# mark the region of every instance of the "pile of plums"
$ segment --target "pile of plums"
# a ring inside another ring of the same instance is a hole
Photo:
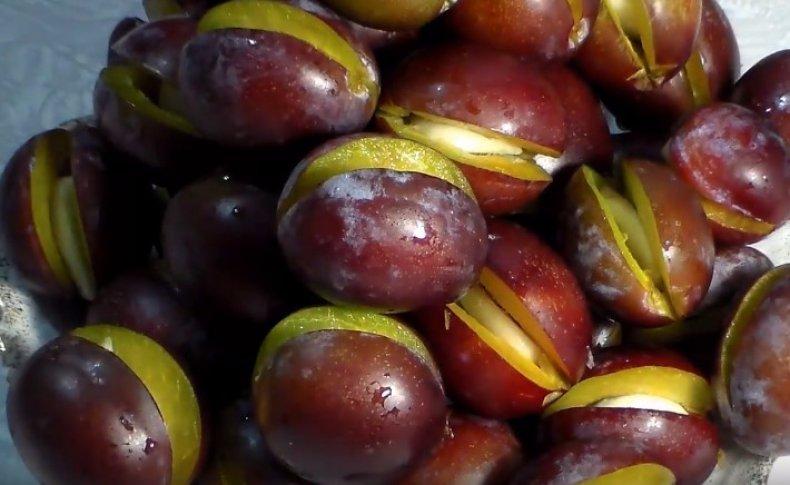
[[[145,0],[148,19],[124,18],[111,34],[107,62],[94,87],[94,113],[32,137],[10,159],[0,183],[0,230],[18,284],[46,301],[67,302],[84,314],[16,370],[8,397],[8,424],[17,450],[36,479],[47,484],[558,484],[702,484],[720,461],[722,443],[733,440],[750,452],[767,456],[790,454],[790,265],[774,267],[767,256],[748,246],[778,229],[790,216],[790,49],[766,57],[739,79],[739,51],[729,22],[715,0],[379,0]],[[613,116],[608,125],[600,100]]]

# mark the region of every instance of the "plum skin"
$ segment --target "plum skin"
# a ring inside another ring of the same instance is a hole
[[[399,482],[402,485],[417,485],[431,483],[447,483],[482,484],[505,483],[509,480],[522,463],[522,454],[521,445],[507,423],[454,412],[450,416],[448,434],[428,459],[411,471],[408,476]]]
[[[283,34],[245,29],[224,29],[200,34],[190,41],[182,52],[179,73],[179,86],[186,103],[188,119],[207,137],[225,145],[247,147],[284,145],[301,139],[360,131],[372,117],[377,100],[375,96],[353,94],[347,82],[346,69],[305,42]],[[370,67],[370,75],[378,83],[378,77],[371,56],[361,47],[359,53]]]
[[[631,173],[643,189],[655,222],[655,226],[669,279],[665,295],[667,303],[672,305],[677,318],[652,302],[648,289],[640,282],[621,251],[601,205],[592,188],[593,181],[589,181],[584,167],[574,174],[565,189],[565,199],[560,217],[562,251],[581,283],[592,299],[627,323],[640,326],[663,326],[692,312],[702,299],[711,279],[715,248],[712,234],[695,192],[672,170],[657,163],[639,159],[627,161]]]
[[[604,90],[602,96],[607,107],[615,114],[618,125],[643,129],[658,133],[664,133],[677,122],[697,108],[700,101],[695,100],[691,90],[691,82],[685,69],[676,74],[661,85],[647,90],[642,90],[628,84],[619,85],[613,89]],[[704,80],[708,85],[710,101],[725,99],[731,91],[740,71],[740,54],[734,33],[725,13],[715,0],[702,0],[702,19],[694,50],[701,56],[705,76]],[[650,158],[661,159],[661,155]]]
[[[345,173],[331,178],[291,207],[279,221],[278,236],[283,251],[292,268],[311,289],[331,302],[374,308],[388,312],[406,311],[430,305],[453,301],[471,286],[481,269],[487,250],[485,221],[476,202],[460,189],[440,179],[421,174],[377,169],[366,169]]]
[[[598,12],[599,2],[588,0],[582,2],[582,17],[580,21],[578,38],[572,38],[574,21],[566,1],[548,2],[530,0],[461,0],[447,13],[447,22],[457,35],[465,38],[519,55],[547,61],[561,61],[569,59],[586,39],[590,32]]]
[[[780,223],[790,217],[790,166],[787,149],[781,138],[772,131],[767,124],[748,109],[729,103],[716,103],[699,110],[683,123],[667,145],[668,159],[684,179],[703,196],[741,214],[775,224]]]
[[[594,356],[594,366],[586,370],[584,377],[586,379],[605,375],[627,369],[649,366],[669,367],[700,375],[700,371],[694,367],[692,363],[681,354],[674,351],[662,349],[643,349],[635,347],[625,347],[606,350]]]
[[[131,31],[146,23],[142,19],[135,17],[126,17],[117,23],[109,37],[107,57],[107,65],[115,65],[124,62],[124,58],[113,51],[113,44]]]
[[[787,98],[790,91],[790,48],[774,53],[761,60],[741,77],[736,85],[731,100],[736,103],[751,109],[771,122],[776,130],[783,138],[786,144],[790,145],[790,103]]]
[[[71,298],[75,291],[59,281],[46,258],[35,226],[32,204],[31,175],[37,143],[47,137],[67,136],[70,144],[69,153],[52,153],[55,158],[65,158],[65,166],[58,176],[70,175],[74,182],[79,208],[79,215],[87,246],[94,278],[101,285],[123,270],[144,261],[150,251],[155,232],[153,223],[155,208],[152,193],[142,177],[125,171],[112,163],[115,154],[95,127],[83,120],[76,120],[34,136],[19,148],[9,161],[0,179],[0,236],[5,246],[8,258],[27,288],[44,296],[59,298]]]
[[[643,409],[581,407],[564,410],[550,416],[542,423],[541,434],[546,443],[558,443],[577,440],[584,441],[613,440],[636,444],[660,464],[672,470],[680,484],[692,485],[704,482],[716,465],[719,448],[718,434],[715,425],[702,416],[686,415]]]
[[[403,473],[442,440],[447,420],[446,403],[441,384],[431,368],[405,347],[385,337],[353,331],[325,330],[301,335],[284,344],[275,355],[273,363],[253,385],[254,406],[257,420],[274,456],[305,479],[336,483],[364,483],[391,479]]]
[[[205,173],[217,160],[219,149],[195,133],[186,132],[147,116],[125,100],[100,76],[94,88],[93,99],[94,113],[99,128],[104,136],[131,161],[151,172],[161,181],[170,184],[174,182],[181,184],[200,174]],[[147,82],[158,86],[159,82],[150,74]],[[137,88],[147,90],[147,86],[137,86]],[[145,92],[148,97],[154,93]]]
[[[470,43],[453,43],[426,48],[414,53],[401,64],[383,93],[381,105],[391,104],[410,111],[423,112],[483,128],[559,151],[563,150],[567,140],[564,109],[561,97],[542,74],[542,67],[523,62],[515,56]]]
[[[373,9],[369,2],[356,0],[325,0],[326,4],[346,17],[365,26],[394,31],[400,31],[420,28],[437,16],[452,2],[448,0],[379,0]]]
[[[584,371],[592,336],[592,321],[584,294],[575,277],[562,258],[536,236],[518,225],[492,219],[489,223],[490,249],[486,265],[508,284],[535,318],[553,344],[558,355],[566,367],[572,382],[580,379]]]
[[[115,39],[110,46],[111,55],[114,64],[137,64],[150,71],[167,82],[175,83],[178,79],[178,69],[181,51],[188,41],[197,34],[197,23],[192,19],[181,17],[172,17],[142,24],[126,32]],[[125,26],[120,24],[119,29]]]
[[[769,258],[758,250],[748,246],[740,246],[736,247],[726,247],[717,251],[715,258],[711,283],[698,311],[702,311],[712,308],[727,305],[733,297],[745,290],[761,276],[768,271],[773,268],[773,264]]]
[[[539,413],[543,408],[543,401],[550,391],[540,387],[514,368],[486,343],[465,323],[442,306],[425,309],[418,312],[419,329],[428,342],[432,352],[438,363],[448,389],[448,394],[464,406],[482,416],[495,419],[510,419],[530,414]]]
[[[296,485],[306,483],[285,469],[272,455],[255,420],[252,403],[248,400],[244,399],[232,403],[221,412],[216,428],[216,445],[213,462],[197,482],[202,485],[224,485],[237,476],[243,476],[247,483],[254,484]]]
[[[459,163],[458,166],[472,186],[482,211],[487,216],[505,215],[523,210],[536,200],[550,183],[546,181],[525,181],[497,172]]]
[[[592,323],[584,296],[573,275],[561,258],[535,236],[519,226],[503,221],[489,220],[489,252],[486,265],[512,290],[548,337],[567,370],[571,381],[576,382],[584,371],[592,336]],[[542,411],[544,399],[552,391],[540,387],[513,367],[485,342],[463,321],[442,305],[421,310],[417,313],[420,329],[428,341],[440,367],[450,395],[481,416],[499,419],[509,419]]]
[[[573,145],[567,156],[558,162],[559,166],[597,156],[584,143],[584,137],[595,137],[604,152],[606,141],[597,139],[599,133],[590,114],[589,102],[576,79],[564,80],[560,69],[553,70],[560,81],[568,85],[563,91],[555,90],[541,66],[523,62],[515,56],[476,44],[464,42],[451,44],[447,43],[418,50],[400,64],[383,92],[381,106],[396,106],[411,112],[429,114],[493,132],[492,137],[503,135],[541,146],[546,151],[562,152],[568,142]],[[538,197],[548,184],[544,181],[524,180],[495,171],[464,165],[461,160],[460,165],[486,215],[502,215],[521,211]],[[573,110],[567,109],[563,104],[563,96],[573,97]],[[557,167],[548,167],[548,173],[553,174]],[[379,121],[386,130],[386,123]]]
[[[191,365],[207,343],[207,337],[202,324],[179,298],[177,292],[165,281],[163,276],[153,269],[138,269],[126,273],[115,279],[103,287],[88,309],[86,325],[110,324],[124,327],[147,336],[161,345],[174,356],[182,359]]]
[[[72,289],[67,288],[62,285],[49,265],[35,229],[33,218],[30,169],[37,138],[33,137],[17,150],[6,166],[0,179],[0,210],[3,228],[0,232],[7,255],[26,287],[40,294],[57,297],[70,297],[73,293]]]
[[[101,290],[88,309],[86,324],[107,324],[125,327],[151,338],[170,352],[188,372],[206,405],[224,405],[226,400],[234,397],[249,385],[248,373],[254,362],[259,342],[263,337],[268,327],[260,322],[234,322],[225,314],[218,316],[210,315],[207,311],[199,312],[189,305],[189,300],[171,285],[161,268],[154,267],[130,271],[113,280]]]
[[[274,196],[256,187],[227,176],[216,176],[195,183],[181,190],[169,203],[162,226],[164,256],[176,287],[190,300],[205,311],[245,322],[272,323],[286,313],[290,306],[289,301],[297,292],[291,281],[277,245],[275,214],[276,201]]]
[[[571,484],[598,477],[634,465],[653,462],[646,453],[639,450],[630,443],[617,440],[597,440],[595,441],[569,441],[555,446],[532,462],[526,465],[511,483],[515,485],[543,485],[548,483]]]
[[[732,351],[731,371],[729,386],[725,391],[729,393],[729,407],[719,400],[719,408],[724,421],[738,443],[753,453],[768,456],[777,456],[790,453],[790,434],[787,427],[790,422],[790,375],[785,364],[790,346],[790,278],[785,276],[773,286],[754,314],[744,330],[740,341]]]
[[[600,10],[589,37],[579,50],[575,59],[584,76],[600,88],[613,92],[630,89],[635,86],[645,89],[659,85],[682,69],[693,49],[700,25],[702,9],[702,0],[651,0],[644,2],[649,20],[649,28],[652,29],[656,66],[666,66],[655,79],[648,79],[640,72],[643,67],[636,63],[622,43],[626,41],[603,5]]]
[[[567,138],[564,150],[555,167],[542,167],[555,177],[575,166],[586,164],[602,170],[608,169],[612,163],[614,144],[601,108],[600,101],[589,85],[577,74],[572,70],[559,64],[552,64],[544,68],[544,74],[559,96],[565,109],[565,124],[567,132]]]
[[[147,483],[166,484],[170,482],[171,464],[170,442],[163,420],[153,399],[138,377],[117,357],[97,345],[73,336],[63,336],[47,344],[26,362],[9,391],[7,400],[9,427],[14,442],[28,468],[44,483],[60,484],[110,482],[125,484]]]

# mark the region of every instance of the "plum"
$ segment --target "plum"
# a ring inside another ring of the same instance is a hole
[[[575,59],[584,76],[596,85],[611,91],[631,88],[646,90],[662,84],[683,68],[692,53],[701,22],[702,0],[646,0],[637,2],[629,1],[606,0],[602,3],[588,39],[581,47]]]
[[[574,54],[591,33],[600,3],[594,0],[560,0],[550,1],[528,0],[461,0],[447,13],[447,21],[454,33],[463,38],[522,56],[536,58],[547,61],[567,60]]]
[[[561,409],[548,415],[541,424],[541,440],[546,447],[568,442],[594,442],[609,440],[626,443],[648,456],[653,462],[670,469],[679,484],[699,484],[705,481],[716,465],[719,449],[718,434],[715,425],[703,415],[710,405],[711,392],[706,382],[692,365],[680,355],[665,351],[627,349],[609,351],[596,357],[594,366],[583,381],[556,402]],[[588,379],[597,380],[585,391],[599,394],[586,396],[587,405],[564,407],[563,400],[573,398]],[[695,395],[703,405],[695,409],[679,402],[691,398]],[[627,382],[636,373],[642,374],[640,385],[640,378]]]
[[[273,324],[290,310],[291,301],[298,298],[299,288],[291,279],[277,244],[275,210],[277,197],[230,175],[215,175],[187,186],[175,195],[168,205],[162,227],[163,254],[175,286],[196,306],[209,314],[265,326]]]
[[[606,105],[614,114],[620,125],[663,133],[684,117],[692,113],[695,109],[728,96],[740,71],[740,54],[733,30],[724,12],[715,0],[702,0],[702,17],[699,32],[692,53],[679,72],[660,85],[646,88],[628,83],[621,83],[610,86],[605,84],[599,85]]]
[[[9,390],[8,399],[9,428],[15,444],[28,468],[42,482],[56,484],[111,482],[122,483],[186,483],[196,475],[200,463],[203,445],[202,421],[197,399],[189,380],[177,363],[162,347],[146,337],[121,327],[90,326],[80,328],[45,345],[26,362]]]
[[[480,485],[498,483],[505,483],[511,478],[522,463],[521,445],[510,428],[506,423],[456,412],[450,415],[448,434],[427,460],[411,471],[406,478],[399,480],[399,485],[418,485],[430,483],[462,483],[472,485]]]
[[[558,161],[570,137],[567,123],[575,122],[572,135],[576,150],[584,154],[588,149],[583,147],[585,137],[597,136],[601,114],[583,83],[575,79],[565,80],[573,75],[556,67],[554,81],[560,80],[566,84],[561,95],[543,73],[543,67],[526,63],[506,53],[469,43],[446,43],[423,49],[408,57],[398,68],[384,91],[376,119],[380,127],[399,136],[430,146],[457,162],[469,180],[486,215],[504,214],[521,211],[541,193],[552,179],[552,174],[564,164]],[[568,98],[569,110],[565,107],[563,97]],[[578,105],[578,111],[569,112]]]
[[[614,440],[601,440],[596,442],[580,441],[570,441],[552,448],[524,468],[511,483],[515,485],[573,485],[581,483],[602,484],[636,484],[671,485],[675,483],[675,477],[671,470],[656,463],[648,456],[628,443]]]
[[[427,349],[416,334],[393,318],[366,311],[333,307],[314,307],[297,312],[279,323],[264,341],[253,378],[253,398],[256,417],[272,453],[285,465],[304,479],[321,483],[361,483],[389,481],[403,474],[439,444],[444,434],[447,421],[447,409],[439,374]]]
[[[560,257],[534,235],[516,225],[499,221],[490,221],[490,246],[489,255],[479,283],[457,301],[447,306],[432,307],[418,312],[420,328],[430,345],[442,370],[450,395],[478,414],[491,418],[508,419],[539,411],[558,394],[580,378],[587,360],[592,334],[592,325],[583,294],[572,274]]]
[[[712,227],[717,241],[724,244],[745,244],[760,239],[790,217],[790,155],[783,141],[770,127],[768,123],[746,108],[728,103],[715,103],[697,111],[680,126],[666,146],[668,161],[678,172],[701,196],[703,207]]]
[[[693,192],[670,168],[645,160],[634,159],[623,162],[622,173],[625,197],[617,191],[615,185],[593,170],[585,166],[576,171],[565,191],[566,199],[560,223],[564,253],[585,289],[597,303],[628,323],[640,326],[663,326],[689,315],[700,303],[710,283],[715,252],[712,235],[699,202]]]
[[[326,4],[350,19],[361,24],[379,29],[392,30],[408,30],[420,28],[452,5],[456,0],[380,0],[374,5],[362,0],[324,0]]]
[[[175,17],[144,23],[132,29],[116,39],[110,46],[110,51],[114,59],[113,64],[133,64],[141,66],[167,82],[174,84],[178,81],[178,68],[181,51],[186,44],[197,34],[197,23],[192,19],[180,17]]]
[[[788,384],[790,377],[785,362],[790,342],[790,265],[782,265],[767,273],[752,286],[737,306],[720,346],[720,355],[716,378],[714,382],[720,414],[727,428],[739,444],[754,453],[767,456],[777,456],[787,454],[790,450],[790,408],[788,404]]]
[[[362,129],[372,117],[380,90],[376,65],[372,55],[348,30],[329,23],[314,14],[287,3],[266,0],[244,1],[238,0],[224,3],[209,11],[200,21],[197,36],[186,45],[181,56],[178,88],[183,97],[187,118],[207,137],[225,145],[247,148],[285,145],[309,138],[344,134]]]
[[[230,484],[269,485],[305,485],[305,482],[284,468],[274,457],[268,447],[254,417],[252,403],[245,399],[236,401],[223,410],[218,421],[215,442],[214,456],[208,470],[196,481],[200,485],[226,485]]]
[[[98,126],[109,142],[132,161],[138,170],[142,168],[166,183],[181,182],[204,172],[217,163],[214,156],[217,152],[216,147],[206,141],[178,110],[173,109],[173,104],[180,105],[181,101],[173,101],[173,94],[161,96],[169,91],[162,87],[170,86],[155,74],[138,65],[118,64],[104,69],[99,76],[94,89],[94,112]]]
[[[87,300],[95,297],[97,287],[125,268],[145,260],[151,249],[155,232],[151,224],[155,203],[154,194],[142,178],[119,169],[113,163],[115,156],[95,127],[83,121],[76,121],[35,136],[18,149],[7,166],[0,181],[0,212],[8,258],[27,288],[45,296],[66,298],[78,294]]]
[[[761,60],[741,77],[734,89],[731,100],[736,103],[751,109],[771,122],[776,132],[782,136],[786,144],[790,144],[790,104],[787,99],[790,94],[790,48],[773,53]]]
[[[316,149],[293,172],[279,202],[278,237],[283,251],[292,268],[305,284],[322,297],[334,303],[372,308],[385,312],[404,312],[429,305],[446,303],[456,299],[474,283],[486,255],[485,222],[465,178],[452,162],[433,150],[408,140],[374,135],[361,134],[332,141]]]

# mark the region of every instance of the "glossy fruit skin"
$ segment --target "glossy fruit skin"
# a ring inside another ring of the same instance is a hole
[[[699,110],[684,123],[667,144],[668,158],[671,164],[688,183],[702,196],[744,215],[775,224],[779,224],[790,216],[790,156],[781,138],[770,129],[767,123],[746,108],[726,103],[717,103]],[[716,238],[723,243],[739,241],[738,233],[729,237],[714,226]]]
[[[126,17],[119,21],[114,28],[109,37],[108,45],[107,64],[111,65],[120,63],[122,60],[113,50],[113,44],[128,33],[141,25],[145,24],[145,21],[136,17]]]
[[[670,78],[682,68],[692,51],[700,24],[702,5],[702,0],[647,0],[645,4],[652,28],[657,65],[665,65],[669,68],[658,79],[650,80],[637,74],[640,69],[623,45],[619,30],[605,8],[601,7],[590,36],[577,53],[575,60],[584,77],[600,88],[612,92],[617,92],[635,87],[641,89],[648,89]]]
[[[719,398],[719,410],[728,429],[740,445],[754,453],[767,456],[778,456],[790,452],[790,435],[787,424],[790,420],[790,376],[784,363],[790,347],[790,278],[786,275],[774,284],[747,324],[740,341],[733,349],[729,385],[725,392],[729,393],[729,407]]]
[[[35,229],[31,204],[32,200],[30,174],[37,137],[33,137],[17,150],[8,163],[0,180],[0,211],[3,228],[0,235],[4,237],[3,242],[6,254],[25,287],[39,294],[61,298],[73,296],[73,288],[67,288],[62,285],[49,265]],[[47,136],[46,132],[38,136]]]
[[[283,0],[287,3],[314,14],[338,30],[346,30],[371,51],[377,54],[387,51],[391,48],[416,41],[419,36],[419,30],[382,30],[360,24],[339,15],[334,11],[316,0]]]
[[[684,117],[692,113],[698,106],[691,91],[690,80],[684,68],[661,85],[643,91],[631,85],[618,85],[616,89],[607,89],[602,85],[604,100],[608,108],[613,111],[619,124],[623,126],[639,128],[656,132],[664,132]],[[740,71],[740,54],[733,30],[724,12],[715,0],[702,0],[702,14],[699,33],[694,46],[695,52],[699,52],[707,82],[711,101],[725,99],[731,91]]]
[[[650,348],[669,347],[682,353],[690,358],[695,366],[703,371],[706,376],[712,375],[716,367],[717,357],[717,347],[710,347],[710,342],[719,340],[727,327],[733,301],[739,299],[757,279],[773,268],[773,262],[756,249],[746,246],[721,247],[717,252],[714,264],[712,280],[705,297],[693,314],[686,319],[665,327],[644,331],[640,329],[627,332],[626,339],[631,343]]]
[[[111,52],[115,56],[116,63],[133,64],[138,64],[165,80],[175,83],[178,79],[178,68],[181,51],[188,41],[197,34],[197,24],[195,20],[184,17],[171,17],[143,24],[127,32],[110,45]]]
[[[562,258],[537,237],[518,225],[493,219],[489,224],[490,249],[486,265],[503,280],[519,297],[552,342],[558,355],[568,370],[571,381],[578,381],[584,371],[592,335],[592,321],[584,295],[575,277]]]
[[[706,224],[706,218],[691,189],[682,182],[680,178],[665,167],[656,163],[644,161],[632,161],[630,165],[642,184],[649,200],[654,214],[670,280],[667,291],[673,301],[675,310],[681,318],[691,313],[699,304],[706,292],[711,280],[715,255],[715,248],[712,235]]]
[[[134,484],[139,483],[166,484],[170,482],[171,464],[170,443],[163,420],[153,399],[138,377],[117,357],[97,345],[73,336],[63,336],[49,343],[30,358],[23,367],[9,391],[7,403],[10,433],[25,463],[38,480],[52,484],[105,483]]]
[[[35,148],[40,139],[53,136],[67,136],[70,141],[70,153],[57,155],[68,157],[65,172],[57,175],[70,175],[74,180],[82,224],[91,260],[92,269],[97,283],[102,284],[119,272],[143,261],[151,249],[155,231],[151,223],[155,209],[153,195],[140,177],[113,166],[115,155],[94,126],[82,121],[72,121],[59,128],[36,135],[19,148],[7,165],[0,180],[0,211],[2,223],[2,234],[8,257],[25,287],[43,296],[66,298],[73,296],[73,289],[64,287],[57,279],[45,257],[34,226],[30,175],[35,159]]]
[[[445,432],[447,410],[441,384],[429,366],[403,346],[385,337],[359,332],[339,330],[326,330],[308,333],[292,339],[278,350],[272,365],[256,382],[253,389],[256,417],[271,451],[287,466],[305,479],[325,483],[367,483],[391,480],[404,472],[440,442]]]
[[[205,346],[207,337],[203,326],[183,303],[174,289],[168,284],[159,270],[152,268],[142,268],[125,273],[103,287],[88,309],[86,325],[110,324],[125,327],[149,337],[161,345],[173,355],[190,363]]]
[[[302,139],[338,135],[361,130],[372,117],[377,101],[375,94],[357,95],[349,87],[346,69],[305,42],[284,34],[246,29],[223,29],[200,34],[187,44],[181,56],[179,86],[185,101],[188,118],[207,137],[225,145],[250,148],[255,147],[284,145]],[[378,84],[377,68],[370,52],[350,34],[336,28],[339,34],[347,39],[368,68],[369,76]]]
[[[424,309],[418,313],[419,329],[431,348],[432,354],[438,363],[450,397],[465,407],[484,417],[503,420],[541,412],[543,408],[543,402],[550,391],[541,388],[513,367],[485,342],[465,323],[442,306]]]
[[[406,478],[397,482],[401,485],[417,485],[431,483],[443,483],[483,484],[506,483],[514,474],[522,463],[522,454],[521,445],[508,425],[503,422],[476,417],[455,412],[449,418],[449,431],[440,445],[435,449],[430,458],[410,472]]]
[[[709,476],[717,463],[719,447],[718,433],[715,425],[703,416],[691,414],[684,415],[668,412],[642,409],[577,407],[560,411],[545,418],[541,426],[541,441],[547,444],[558,444],[577,441],[588,442],[611,441],[627,444],[630,448],[639,450],[652,463],[660,464],[672,470],[679,484],[700,484]],[[700,371],[680,353],[663,349],[642,349],[634,347],[621,347],[602,351],[593,356],[594,365],[585,374],[584,379],[611,374],[623,370],[648,366],[669,367],[700,375]]]
[[[732,298],[748,288],[762,275],[773,268],[773,264],[768,257],[756,249],[746,246],[724,247],[717,251],[714,263],[713,274],[709,288],[698,310],[703,311],[707,309],[730,304]]]
[[[786,49],[772,54],[761,60],[741,77],[736,86],[731,99],[736,103],[751,109],[771,122],[775,130],[784,140],[786,144],[790,145],[790,104],[787,99],[790,92],[790,50]]]
[[[569,441],[554,447],[526,466],[511,483],[515,485],[543,485],[549,483],[559,485],[572,485],[588,479],[592,479],[626,467],[642,463],[654,463],[654,461],[644,453],[639,451],[629,443],[611,440],[600,440],[596,441]]]
[[[567,141],[563,152],[556,164],[551,166],[541,163],[541,167],[554,177],[568,175],[571,167],[586,164],[601,170],[608,170],[612,163],[614,144],[601,108],[601,102],[586,82],[572,70],[560,64],[551,64],[543,68],[544,75],[554,88],[560,98],[565,111],[565,124],[567,132]]]
[[[401,65],[382,95],[382,105],[392,104],[410,111],[423,112],[463,122],[561,151],[566,143],[565,113],[560,97],[535,65],[525,63],[514,56],[470,43],[454,43],[430,47],[416,52]]]
[[[346,17],[363,25],[380,29],[391,30],[408,30],[420,28],[438,15],[452,1],[440,0],[380,0],[373,8],[368,2],[357,0],[325,0],[326,4]]]
[[[473,284],[483,264],[487,250],[485,221],[475,201],[460,189],[442,180],[422,174],[375,169],[351,171],[329,179],[289,209],[281,218],[278,225],[278,236],[283,251],[293,270],[308,287],[329,301],[355,306],[369,307],[388,312],[401,312],[455,300]]]
[[[458,163],[458,166],[472,186],[482,212],[487,216],[505,215],[520,211],[527,207],[539,197],[550,183],[546,181],[525,181],[504,174]]]
[[[546,445],[574,441],[594,442],[601,440],[611,440],[626,443],[649,454],[652,460],[672,470],[680,484],[702,484],[716,466],[719,449],[718,433],[715,425],[704,417],[695,415],[684,415],[668,412],[643,409],[579,407],[561,411],[546,418],[541,425],[542,437]]]
[[[397,54],[403,49],[416,43],[419,37],[420,31],[416,30],[396,31],[392,31],[376,29],[351,22],[351,30],[357,39],[365,46],[376,54],[380,64],[384,64],[380,59],[389,60],[389,54]]]
[[[130,160],[134,166],[153,173],[159,180],[165,183],[188,180],[204,172],[217,163],[217,148],[194,133],[190,133],[177,129],[145,115],[125,100],[100,76],[94,88],[94,113],[98,127],[110,143]],[[154,99],[161,83],[154,75],[148,74],[141,90]]]
[[[266,321],[241,322],[235,321],[226,314],[215,315],[205,310],[197,312],[189,305],[189,300],[172,286],[168,276],[161,268],[153,267],[134,270],[118,277],[105,286],[88,308],[87,324],[110,324],[125,327],[147,336],[166,348],[183,366],[193,380],[203,402],[208,405],[222,406],[249,386],[249,371],[253,367],[259,344],[268,329]]]
[[[592,336],[592,324],[584,296],[573,275],[559,256],[535,236],[517,225],[492,219],[489,223],[489,252],[486,265],[510,287],[521,300],[551,341],[570,374],[569,379],[575,383],[583,373]],[[544,398],[551,392],[538,386],[504,360],[462,321],[443,307],[436,307],[421,311],[418,316],[421,330],[425,336],[441,369],[450,395],[480,415],[497,419],[508,419],[542,411]]]
[[[639,326],[661,326],[670,323],[671,319],[650,303],[649,295],[628,266],[616,243],[603,213],[581,170],[577,170],[565,190],[566,200],[560,218],[563,253],[590,298],[627,323]],[[673,171],[662,165],[644,160],[630,160],[628,164],[643,186],[651,206],[663,252],[666,258],[670,284],[668,289],[675,302],[675,311],[682,316],[688,315],[701,301],[710,282],[715,251],[712,237],[696,195]]]
[[[289,308],[289,297],[298,293],[292,283],[277,245],[275,213],[276,199],[273,195],[229,176],[213,176],[182,189],[168,204],[162,227],[164,257],[175,285],[196,306],[209,314],[264,325],[272,323],[285,314]]]
[[[223,410],[219,419],[213,463],[204,475],[196,482],[201,485],[222,485],[233,482],[234,477],[249,485],[294,485],[307,483],[288,471],[273,457],[255,420],[252,403],[247,400],[241,400],[233,403]]]
[[[667,349],[643,349],[631,347],[624,347],[607,350],[595,355],[593,367],[587,369],[584,376],[585,379],[609,374],[627,369],[649,366],[671,367],[699,375],[703,375],[681,354]]]
[[[615,317],[628,321],[654,321],[656,326],[666,324],[665,319],[658,315],[653,315],[654,311],[644,297],[644,291],[625,265],[619,258],[619,251],[614,242],[604,231],[605,225],[603,213],[598,210],[596,201],[592,192],[588,190],[582,172],[578,170],[565,188],[566,202],[561,212],[560,227],[563,253],[578,279],[592,300],[615,313]]]
[[[593,0],[584,0],[581,5],[582,15],[578,26],[574,30],[574,20],[567,1],[563,0],[545,2],[533,0],[460,0],[448,13],[446,19],[453,32],[463,38],[518,55],[545,61],[560,61],[569,59],[587,38],[598,13],[599,3]]]
[[[523,62],[515,56],[471,43],[453,43],[425,48],[409,56],[394,73],[382,96],[381,106],[394,105],[410,111],[422,112],[461,122],[562,152],[568,139],[567,113],[560,95],[542,73],[542,67]],[[499,215],[522,211],[528,203],[535,200],[546,186],[545,182],[520,180],[498,173],[461,165],[486,215]],[[566,94],[575,94],[585,101],[585,94],[579,94],[580,87],[568,85]],[[583,131],[578,128],[589,119],[579,117],[579,125],[574,125],[574,135]],[[589,109],[586,105],[580,105],[580,114]]]

